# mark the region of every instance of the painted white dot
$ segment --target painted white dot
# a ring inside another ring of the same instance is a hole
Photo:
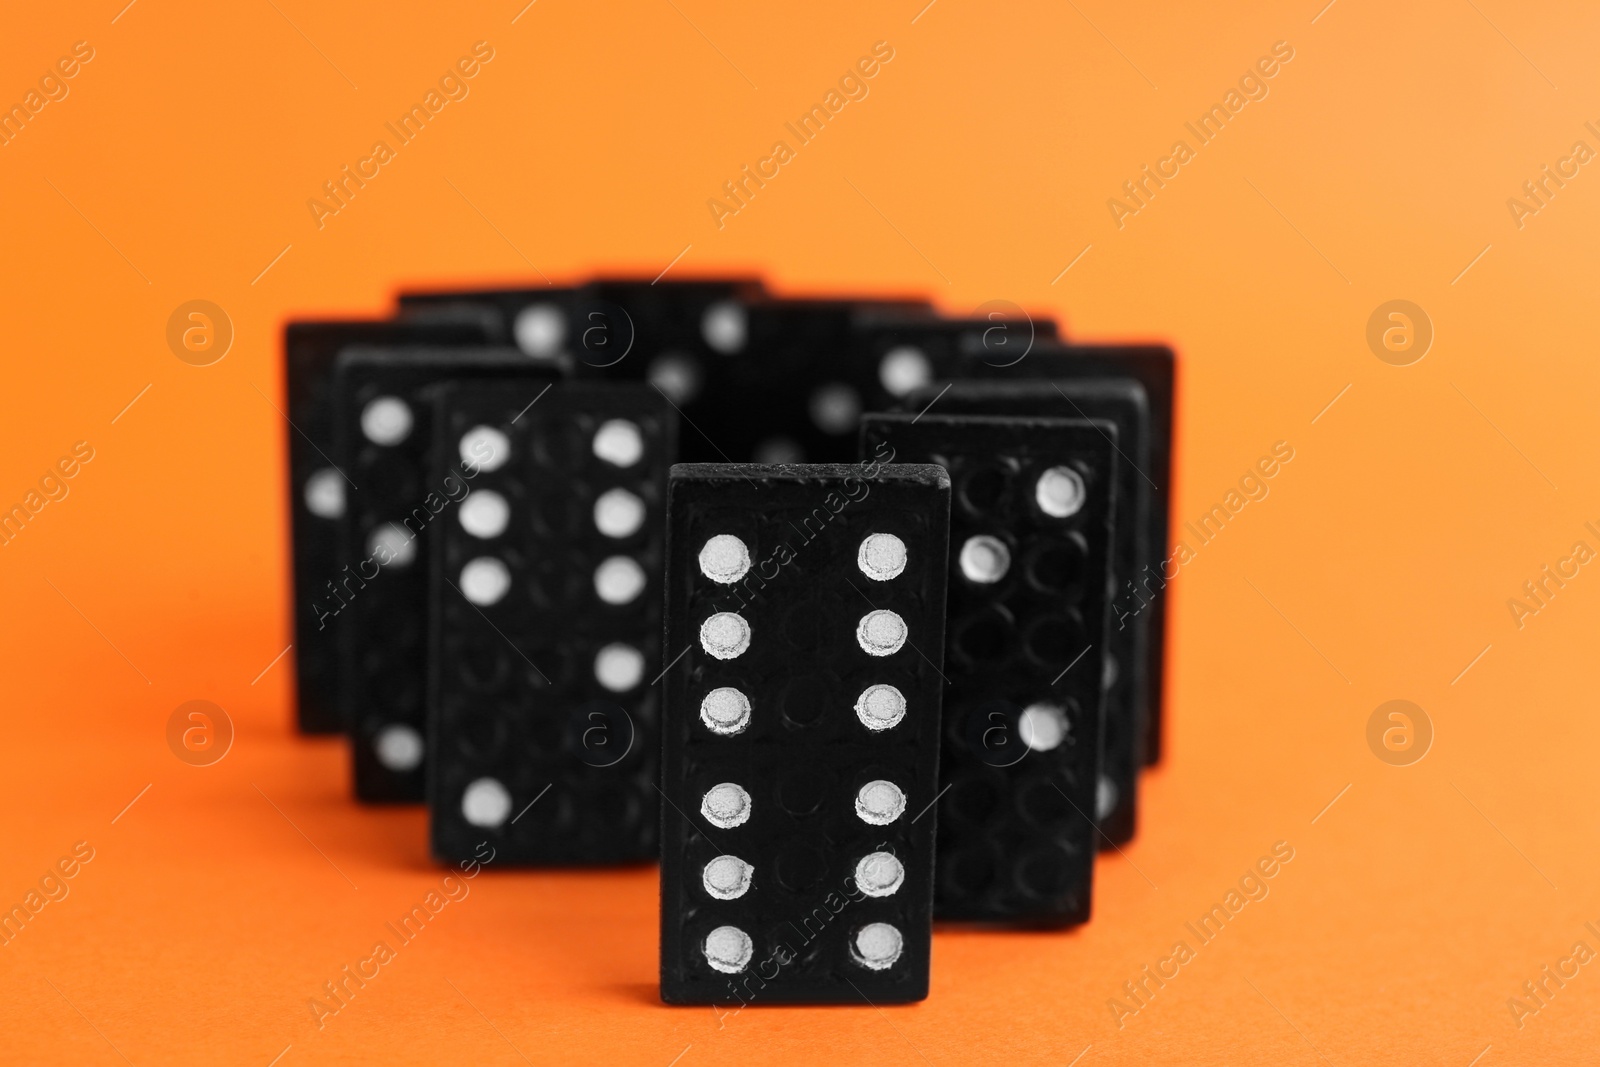
[[[1055,704],[1035,703],[1025,708],[1019,718],[1018,729],[1020,738],[1029,749],[1038,752],[1053,751],[1066,739],[1069,727],[1064,710]]]
[[[703,575],[721,584],[732,584],[742,578],[750,570],[751,560],[748,548],[739,537],[728,534],[717,534],[708,539],[702,547],[698,556],[699,567]]]
[[[613,488],[601,494],[596,500],[594,507],[594,519],[596,526],[604,535],[614,538],[628,537],[639,530],[645,519],[645,505],[637,495],[624,488]]]
[[[748,726],[751,714],[750,700],[739,690],[729,687],[720,687],[709,692],[702,700],[700,711],[701,721],[714,733],[725,736],[740,734]]]
[[[1086,500],[1086,488],[1082,477],[1077,471],[1065,466],[1056,466],[1045,471],[1037,481],[1035,494],[1038,505],[1045,514],[1057,518],[1065,518],[1077,513],[1083,506]]]
[[[566,322],[563,313],[557,306],[546,303],[536,303],[523,308],[514,321],[513,330],[518,346],[527,355],[539,358],[547,358],[559,354],[566,335]]]
[[[726,660],[736,658],[749,648],[751,637],[751,629],[747,621],[735,613],[721,612],[709,617],[701,626],[699,636],[703,649],[717,659]]]
[[[512,803],[511,795],[504,785],[495,778],[485,777],[471,781],[463,792],[461,806],[462,814],[468,823],[476,827],[491,828],[501,826],[510,815]]]
[[[895,686],[886,684],[874,684],[861,693],[855,705],[855,710],[860,721],[870,730],[881,731],[897,725],[904,717],[907,707],[906,697]]]
[[[459,580],[459,585],[463,596],[470,602],[481,607],[493,605],[505,597],[511,586],[511,574],[506,564],[497,558],[484,556],[473,559],[463,566]]]
[[[730,974],[740,973],[745,969],[753,955],[753,943],[749,935],[737,927],[726,925],[715,928],[707,936],[703,945],[703,952],[708,964],[717,971]]]
[[[855,431],[862,408],[862,403],[859,394],[851,387],[842,383],[828,383],[816,389],[810,397],[808,408],[813,423],[826,434],[839,435]]]
[[[882,385],[892,396],[903,397],[932,380],[932,365],[920,348],[910,345],[897,347],[884,354],[879,366],[879,378]]]
[[[1008,572],[1011,561],[1010,551],[1004,542],[992,535],[980,534],[966,538],[958,555],[958,564],[963,574],[968,580],[982,584],[991,584],[999,581]]]
[[[758,443],[752,455],[752,461],[759,464],[772,465],[797,464],[804,461],[804,448],[790,437],[776,436],[765,439]]]
[[[604,461],[618,467],[625,468],[633,466],[643,456],[644,448],[643,434],[638,425],[627,419],[611,419],[601,424],[594,436],[592,443],[593,454]]]
[[[476,537],[486,539],[496,537],[503,533],[509,524],[510,514],[509,504],[503,495],[493,490],[481,489],[468,495],[460,504],[458,516],[462,528],[468,533]]]
[[[892,853],[879,851],[862,857],[855,866],[855,881],[862,892],[871,897],[884,897],[892,894],[903,884],[905,872],[902,864]]]
[[[1095,821],[1103,821],[1110,815],[1116,805],[1118,797],[1118,790],[1114,782],[1106,776],[1102,775],[1097,778],[1095,806],[1096,810]]]
[[[313,472],[305,482],[304,499],[307,509],[317,517],[331,520],[340,518],[346,512],[345,480],[334,468],[322,468]]]
[[[613,556],[601,562],[594,572],[594,583],[597,595],[605,603],[619,605],[631,603],[640,595],[646,584],[645,572],[638,562],[627,556]]]
[[[886,970],[898,960],[903,948],[903,937],[896,927],[885,923],[870,923],[857,932],[854,944],[854,955],[857,961],[873,970]]]
[[[392,566],[403,569],[414,561],[416,554],[416,543],[410,532],[393,522],[376,528],[369,537],[367,545],[369,556],[381,566]]]
[[[594,666],[595,678],[607,689],[614,692],[625,692],[636,687],[643,678],[645,663],[643,654],[632,646],[622,643],[614,643],[603,647],[596,655]]]
[[[702,331],[705,341],[714,351],[726,355],[735,354],[743,349],[747,340],[747,317],[743,306],[731,301],[724,301],[710,306],[704,314],[702,321]]]
[[[674,403],[681,406],[692,402],[700,393],[702,377],[698,364],[691,358],[681,353],[667,352],[653,360],[646,369],[647,381]]]
[[[869,578],[876,581],[887,581],[896,578],[904,571],[907,561],[907,549],[903,541],[895,535],[887,533],[873,533],[864,538],[858,549],[858,568]]]
[[[723,829],[730,829],[744,824],[750,817],[752,800],[748,792],[736,783],[720,783],[705,793],[700,810],[703,817],[713,825]]]
[[[413,426],[413,416],[409,405],[402,399],[392,396],[381,396],[369,402],[362,411],[360,422],[364,436],[373,443],[383,446],[390,446],[400,443],[408,436]]]
[[[908,630],[904,621],[895,611],[880,609],[867,613],[858,623],[856,634],[860,647],[869,654],[875,656],[886,656],[897,652],[907,642]]]
[[[458,452],[463,465],[483,471],[494,471],[503,466],[510,458],[510,440],[504,432],[486,425],[479,425],[467,431],[460,440]]]
[[[855,808],[858,817],[868,824],[878,826],[887,825],[895,821],[905,812],[907,804],[904,792],[893,783],[886,780],[876,780],[867,783],[858,791]]]
[[[419,732],[411,726],[399,724],[384,727],[379,731],[374,740],[375,753],[379,763],[388,770],[396,772],[409,772],[421,765],[424,752],[424,742]]]
[[[709,895],[718,900],[732,900],[743,896],[750,889],[753,873],[752,866],[736,856],[722,854],[708,862],[703,869],[702,880],[703,886]]]

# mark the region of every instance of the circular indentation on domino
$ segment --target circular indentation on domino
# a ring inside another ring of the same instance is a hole
[[[942,871],[942,887],[944,892],[957,897],[982,893],[992,885],[998,872],[996,862],[988,847],[980,844],[938,856]]]
[[[1010,616],[996,606],[992,606],[956,624],[954,646],[958,652],[976,662],[998,661],[1004,658],[1014,642],[1014,626]]]
[[[920,348],[908,345],[894,347],[881,358],[878,371],[881,384],[892,396],[903,397],[932,380],[932,365]]]
[[[510,793],[500,781],[491,777],[483,777],[470,782],[462,794],[461,809],[463,816],[470,825],[486,828],[494,828],[503,824],[510,815],[512,800]]]
[[[698,364],[692,357],[676,352],[667,352],[659,356],[650,363],[646,373],[647,381],[662,393],[672,402],[681,406],[692,402],[699,394],[702,384],[702,374]]]
[[[830,868],[828,857],[815,838],[791,837],[779,849],[772,862],[774,877],[781,887],[793,893],[805,892],[819,885],[828,876]]]
[[[780,704],[784,718],[795,727],[804,728],[812,726],[822,719],[828,703],[829,695],[827,686],[818,678],[809,674],[803,674],[791,679],[783,693]]]
[[[1064,518],[1072,516],[1082,509],[1086,500],[1087,491],[1083,478],[1076,470],[1066,466],[1056,466],[1048,469],[1040,475],[1035,488],[1035,498],[1040,508],[1045,514],[1055,518]]]
[[[702,319],[702,334],[708,346],[713,350],[724,355],[735,354],[743,350],[747,342],[748,324],[746,310],[735,301],[722,301],[707,307]]]
[[[536,303],[523,308],[516,316],[513,326],[513,333],[518,346],[525,354],[538,358],[548,358],[557,355],[561,350],[566,334],[566,317],[558,306],[547,303]]]
[[[874,780],[863,785],[858,792],[855,803],[855,810],[859,818],[870,825],[881,826],[893,823],[905,812],[907,804],[905,793],[896,785],[886,780]]]
[[[866,895],[872,897],[885,897],[893,894],[904,881],[905,873],[903,865],[893,853],[880,851],[863,856],[856,864],[854,874],[857,886]]]
[[[606,645],[597,653],[594,663],[595,678],[603,687],[613,692],[625,692],[634,688],[642,681],[645,663],[643,654],[631,645],[619,642]]]
[[[612,556],[601,562],[594,572],[594,582],[596,593],[603,602],[614,605],[624,605],[636,600],[646,585],[646,575],[641,565],[634,559],[624,556]]]
[[[592,439],[592,451],[595,456],[605,462],[621,468],[631,467],[642,458],[644,450],[643,433],[635,422],[624,419],[610,419],[600,425]]]
[[[304,488],[304,501],[308,511],[316,517],[331,520],[338,519],[344,514],[346,506],[345,483],[343,476],[333,467],[316,469],[307,479]]]
[[[1102,674],[1102,689],[1108,691],[1114,688],[1120,676],[1118,659],[1108,651],[1104,653],[1104,660]]]
[[[458,516],[462,528],[473,536],[484,539],[497,537],[506,530],[510,519],[510,507],[505,497],[498,492],[488,489],[481,489],[469,494],[461,503]]]
[[[751,715],[751,705],[748,697],[736,688],[720,687],[710,691],[702,700],[700,708],[700,717],[703,724],[714,733],[725,736],[737,735],[748,727]]]
[[[736,613],[721,612],[711,616],[702,623],[699,633],[700,642],[704,650],[717,659],[726,660],[736,658],[748,649],[751,639],[751,629],[749,623]]]
[[[1003,541],[991,535],[979,534],[967,538],[959,552],[958,563],[963,575],[970,581],[981,584],[993,584],[1003,578],[1010,568],[1011,558],[1010,550]]]
[[[714,858],[705,865],[702,874],[702,884],[708,894],[717,900],[732,900],[741,897],[750,889],[754,868],[742,859],[731,855],[722,855]]]
[[[748,548],[740,538],[729,534],[716,534],[709,538],[701,548],[698,557],[698,564],[703,575],[720,584],[732,584],[742,578],[750,570],[751,558]]]
[[[463,434],[458,443],[458,454],[463,464],[481,471],[493,471],[499,469],[509,460],[511,452],[509,437],[501,430],[485,425],[479,425],[470,429]]]
[[[875,581],[887,581],[896,578],[904,571],[907,561],[907,549],[905,544],[897,535],[879,532],[870,534],[862,540],[858,550],[858,566],[864,575]]]
[[[1119,794],[1116,784],[1108,777],[1103,774],[1097,777],[1095,800],[1095,817],[1097,822],[1103,821],[1110,815],[1117,805]]]
[[[1039,539],[1028,555],[1026,566],[1027,576],[1034,587],[1043,592],[1062,595],[1065,599],[1074,601],[1082,598],[1087,557],[1086,543],[1075,532],[1061,539]]]
[[[990,517],[998,510],[1002,501],[1007,495],[1011,471],[1007,465],[993,463],[982,463],[967,470],[961,479],[958,496],[961,504],[974,518]]]
[[[481,607],[491,606],[504,598],[511,586],[511,574],[505,563],[494,557],[485,556],[473,559],[463,566],[459,580],[461,594],[470,602]]]
[[[904,718],[908,703],[902,692],[893,685],[879,683],[870,686],[861,693],[855,704],[855,710],[859,719],[867,728],[876,732],[886,730],[898,724]]]
[[[882,922],[866,924],[855,935],[852,954],[857,962],[870,969],[877,971],[887,970],[897,962],[903,950],[903,938],[898,928]]]
[[[619,539],[631,536],[641,528],[645,519],[645,505],[637,495],[626,489],[618,487],[606,491],[597,498],[594,507],[594,521],[598,530],[606,536]]]
[[[372,443],[382,446],[393,446],[403,441],[411,432],[414,420],[410,406],[403,400],[394,396],[386,395],[375,398],[364,407],[359,420],[363,434]]]
[[[794,763],[784,767],[778,772],[775,795],[780,807],[791,814],[799,816],[808,815],[818,810],[824,802],[836,796],[832,787],[833,775],[827,770],[814,764]]]
[[[1027,748],[1036,752],[1048,752],[1057,748],[1067,739],[1069,732],[1069,723],[1064,709],[1058,705],[1043,702],[1027,705],[1018,718],[1018,735]]]
[[[379,763],[387,770],[398,773],[413,771],[421,765],[424,753],[424,742],[419,732],[409,725],[395,724],[381,728],[374,740],[374,752]]]
[[[412,563],[416,556],[416,541],[409,532],[395,523],[387,523],[377,528],[369,535],[367,546],[369,556],[380,566],[392,566],[403,569]]]
[[[1049,665],[1059,664],[1070,669],[1086,652],[1088,645],[1082,625],[1074,611],[1064,615],[1048,615],[1033,622],[1024,632],[1023,639],[1027,651],[1041,663]]]
[[[907,640],[908,630],[904,621],[896,612],[886,609],[877,609],[863,616],[857,625],[856,636],[862,650],[873,656],[888,656],[900,650]]]
[[[1071,888],[1075,864],[1072,855],[1059,845],[1052,843],[1037,847],[1023,854],[1016,862],[1013,868],[1015,882],[1025,893],[1040,899],[1058,899]]]
[[[735,974],[744,971],[753,956],[753,943],[750,936],[736,926],[725,925],[713,929],[706,937],[701,949],[708,964],[720,973]]]
[[[818,387],[809,398],[808,410],[813,423],[826,434],[841,435],[855,431],[862,408],[861,398],[855,389],[843,383],[833,382]]]
[[[752,801],[749,793],[736,783],[721,783],[714,786],[704,794],[700,809],[702,816],[713,825],[723,829],[732,829],[745,823],[750,818]]]

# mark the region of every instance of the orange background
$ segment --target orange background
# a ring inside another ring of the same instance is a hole
[[[0,103],[18,99],[79,39],[96,55],[0,156],[0,301],[5,327],[0,500],[7,508],[80,439],[96,456],[0,556],[2,679],[0,903],[15,903],[79,840],[96,855],[0,956],[0,1061],[34,1063],[484,1062],[791,1063],[1473,1063],[1591,1062],[1600,1031],[1600,965],[1586,966],[1518,1029],[1506,1002],[1600,921],[1594,659],[1600,578],[1591,564],[1519,630],[1506,602],[1600,523],[1595,431],[1594,286],[1600,179],[1591,163],[1519,230],[1505,203],[1600,120],[1593,5],[1468,2],[1135,5],[797,4],[776,11],[697,0],[378,5],[108,1],[8,10],[0,37]],[[1147,777],[1138,841],[1098,863],[1094,922],[1066,933],[937,932],[930,999],[909,1007],[749,1010],[733,1018],[656,1002],[656,874],[489,871],[319,1031],[306,1003],[441,879],[425,853],[423,811],[356,807],[341,743],[292,736],[288,644],[279,329],[290,315],[384,314],[399,285],[581,279],[605,268],[655,275],[688,246],[669,277],[759,270],[780,292],[924,292],[954,313],[1000,298],[1059,317],[1076,338],[1168,340],[1183,357],[1176,522],[1197,519],[1280,439],[1296,456],[1174,583],[1171,735],[1167,763]],[[480,39],[496,50],[470,89],[320,231],[305,204]],[[896,51],[869,88],[720,231],[704,203],[881,39]],[[1119,231],[1105,203],[1282,39],[1296,54],[1228,127]],[[1280,839],[1296,850],[1271,887],[1121,1028],[1107,1004]],[[225,707],[239,731],[227,758],[204,769],[175,760],[163,733],[172,709],[191,698]],[[1416,301],[1437,329],[1427,358],[1407,368],[1380,363],[1363,340],[1368,314],[1392,297]],[[225,360],[193,368],[166,349],[166,316],[193,297],[220,303],[237,330]],[[1390,698],[1419,703],[1437,734],[1415,766],[1385,766],[1366,746],[1367,717]]]

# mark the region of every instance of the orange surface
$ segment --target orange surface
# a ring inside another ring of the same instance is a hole
[[[1571,957],[1600,949],[1594,654],[1600,567],[1562,560],[1600,547],[1594,288],[1600,173],[1572,153],[1600,149],[1599,12],[1585,4],[1444,3],[1144,4],[801,3],[779,11],[703,0],[365,5],[104,0],[7,10],[0,39],[0,101],[19,101],[81,40],[94,53],[0,152],[0,305],[4,312],[0,503],[20,502],[78,441],[94,455],[0,554],[5,741],[0,747],[0,902],[21,902],[64,857],[75,873],[0,955],[0,1061],[23,1063],[517,1062],[1442,1064],[1593,1062],[1600,1033],[1600,967]],[[657,1004],[655,873],[484,873],[320,1028],[308,1003],[443,878],[425,855],[423,812],[354,806],[340,743],[291,736],[284,506],[277,336],[291,314],[383,313],[399,285],[577,279],[607,267],[654,274],[674,262],[673,277],[756,270],[785,292],[926,292],[957,313],[998,298],[1061,316],[1075,337],[1170,340],[1184,357],[1177,520],[1196,521],[1280,440],[1295,456],[1176,578],[1169,761],[1147,779],[1139,840],[1098,864],[1094,922],[1070,933],[937,932],[930,999],[914,1007],[748,1010],[733,1016]],[[748,205],[716,226],[706,203],[882,40],[894,58]],[[494,59],[337,214],[317,220],[306,204],[481,40]],[[231,751],[204,769],[174,759],[164,731],[175,707],[196,698],[222,705],[237,729]],[[178,361],[164,340],[169,313],[192,298],[224,307],[236,334],[225,359],[203,368]],[[1367,317],[1391,298],[1424,307],[1436,336],[1421,362],[1393,367],[1366,346]],[[1424,708],[1435,738],[1420,763],[1391,767],[1367,747],[1368,717],[1396,698]],[[1281,840],[1294,855],[1206,946],[1185,931]],[[1294,52],[1209,145],[1185,130],[1281,40]],[[1107,1003],[1182,940],[1193,955],[1135,1014]],[[1146,163],[1172,176],[1136,214],[1106,206]],[[1570,575],[1536,612],[1507,606],[1549,563]],[[1542,205],[1522,193],[1547,164],[1569,175]],[[1537,979],[1547,992],[1518,1017],[1507,1003]]]

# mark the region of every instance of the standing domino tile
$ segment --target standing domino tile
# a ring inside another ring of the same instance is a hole
[[[871,462],[858,465],[675,465],[669,481],[663,736],[661,996],[668,1003],[895,1003],[923,999],[928,990],[947,541],[950,481],[939,467]]]
[[[463,383],[440,390],[436,412],[435,479],[476,458],[482,468],[453,520],[439,526],[434,548],[428,791],[433,854],[442,861],[466,861],[487,838],[503,863],[531,865],[643,862],[658,852],[659,691],[649,683],[661,670],[661,576],[666,478],[675,443],[676,414],[654,389],[630,383],[561,383],[546,392],[536,383]]]
[[[868,415],[862,426],[863,453],[911,461],[937,460],[949,471],[954,493],[950,536],[948,622],[936,904],[939,919],[1070,925],[1088,920],[1097,840],[1093,819],[1097,790],[1110,545],[1113,530],[1115,425],[1078,420],[922,415]]]
[[[906,397],[906,410],[919,412],[937,400],[939,413],[948,415],[975,414],[1102,419],[1115,424],[1115,523],[1109,596],[1112,600],[1103,683],[1106,707],[1101,740],[1101,767],[1094,810],[1103,850],[1128,843],[1137,827],[1138,776],[1144,764],[1142,744],[1149,715],[1147,665],[1151,611],[1141,609],[1148,601],[1129,595],[1151,556],[1147,543],[1149,510],[1156,492],[1150,474],[1148,406],[1144,387],[1131,378],[1049,380],[964,382],[921,388]]]
[[[1154,345],[1076,345],[1045,340],[1034,343],[1024,359],[992,361],[984,351],[934,367],[937,379],[966,378],[996,381],[1136,379],[1145,391],[1150,415],[1150,462],[1146,470],[1153,485],[1146,518],[1146,541],[1151,553],[1139,574],[1132,576],[1133,588],[1120,587],[1113,616],[1137,613],[1147,616],[1146,704],[1148,713],[1142,745],[1145,765],[1160,762],[1164,732],[1168,565],[1172,542],[1170,525],[1177,374],[1177,362],[1172,348]]]
[[[339,706],[338,622],[323,611],[339,569],[339,525],[346,510],[358,504],[356,485],[335,462],[334,369],[339,352],[352,345],[473,345],[488,341],[482,327],[469,323],[394,323],[363,321],[302,321],[288,323],[284,332],[286,417],[292,547],[291,558],[298,727],[304,733],[337,733],[346,727]]]
[[[460,522],[460,507],[489,464],[458,459],[448,474],[431,472],[434,403],[430,391],[441,382],[479,378],[503,383],[553,382],[550,371],[506,349],[417,349],[351,348],[340,355],[335,372],[336,459],[360,490],[358,504],[342,516],[339,567],[317,609],[338,623],[341,705],[351,732],[356,797],[368,801],[421,801],[425,799],[429,560],[428,545],[440,527]],[[488,560],[459,577],[465,592],[488,604],[506,592],[506,574]],[[478,502],[468,521],[482,524],[496,521]]]

